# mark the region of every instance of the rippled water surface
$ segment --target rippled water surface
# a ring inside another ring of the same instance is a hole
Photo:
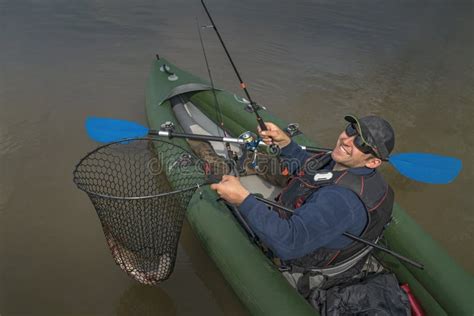
[[[147,315],[151,314],[172,315],[242,315],[246,312],[188,228],[184,230],[177,266],[171,279],[156,288],[140,286],[123,274],[111,259],[97,218],[86,195],[76,189],[72,182],[72,170],[77,160],[96,145],[86,137],[83,125],[87,115],[121,118],[144,123],[144,90],[150,64],[157,52],[186,69],[205,78],[207,74],[196,28],[196,16],[202,23],[208,23],[198,1],[170,0],[0,1],[0,315]],[[421,184],[407,180],[388,167],[384,171],[396,190],[398,202],[468,271],[474,272],[474,215],[473,211],[474,113],[474,5],[472,1],[266,1],[207,1],[208,6],[254,99],[289,121],[299,122],[304,132],[330,147],[344,124],[342,118],[345,113],[382,115],[392,122],[397,134],[396,152],[423,151],[458,157],[465,163],[462,173],[454,183],[441,186]],[[215,81],[222,88],[238,91],[237,81],[213,32],[205,31],[204,37]]]

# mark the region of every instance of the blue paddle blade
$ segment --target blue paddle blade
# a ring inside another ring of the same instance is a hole
[[[393,155],[389,159],[389,161],[400,173],[409,178],[417,181],[434,184],[445,184],[450,182],[456,178],[462,167],[462,161],[456,158],[424,153],[401,153]]]
[[[143,137],[148,134],[149,129],[141,125],[136,123],[123,120],[114,119],[108,118],[102,118],[90,117],[86,119],[86,129],[88,134],[90,138],[98,142],[105,143],[117,141],[128,138]]]

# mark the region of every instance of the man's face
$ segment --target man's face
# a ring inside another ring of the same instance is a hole
[[[362,167],[368,165],[370,161],[374,157],[370,154],[365,154],[357,148],[354,144],[354,140],[357,135],[349,137],[344,130],[339,136],[336,145],[331,154],[332,159],[337,163],[341,165],[345,166],[349,168]]]

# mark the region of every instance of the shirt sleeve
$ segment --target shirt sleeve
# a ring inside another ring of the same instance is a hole
[[[282,159],[281,162],[283,167],[288,169],[290,174],[294,174],[299,171],[306,161],[311,155],[300,147],[295,141],[291,140],[290,144],[289,144],[281,149],[281,155]]]
[[[255,199],[252,195],[248,196],[240,206],[239,209],[251,228],[268,247],[279,257],[284,260],[295,259],[306,255],[322,247],[339,249],[347,245],[352,241],[341,234],[347,231],[357,235],[361,233],[367,221],[367,216],[363,204],[353,192],[345,188],[331,186],[321,189],[311,196],[304,205],[297,209],[289,219],[281,219],[276,211],[271,210],[266,204]]]

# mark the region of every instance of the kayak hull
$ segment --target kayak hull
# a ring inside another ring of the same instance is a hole
[[[187,219],[206,250],[241,301],[253,315],[314,315],[315,311],[288,283],[277,269],[249,239],[241,226],[223,203],[216,201],[217,197],[213,191],[204,186],[201,194],[195,194],[187,210]],[[403,209],[395,205],[393,222],[386,231],[385,238],[390,249],[424,264],[426,269],[421,270],[405,264],[394,258],[379,253],[384,264],[397,274],[398,279],[403,283],[408,283],[413,292],[429,315],[471,315],[474,311],[474,303],[471,298],[474,288],[473,277],[465,271],[442,249],[431,238]],[[164,121],[174,122],[178,131],[182,131],[173,113],[169,97],[181,93],[214,122],[218,122],[214,96],[207,82],[180,69],[163,58],[153,61],[146,92],[146,110],[149,127],[157,130]],[[225,127],[234,137],[247,130],[256,132],[256,124],[255,114],[246,111],[247,103],[234,94],[219,90],[216,93]],[[258,112],[265,121],[271,121],[284,129],[288,123],[266,111]],[[293,138],[298,144],[316,146],[314,142],[301,133]],[[182,147],[189,148],[184,139],[171,139]]]

